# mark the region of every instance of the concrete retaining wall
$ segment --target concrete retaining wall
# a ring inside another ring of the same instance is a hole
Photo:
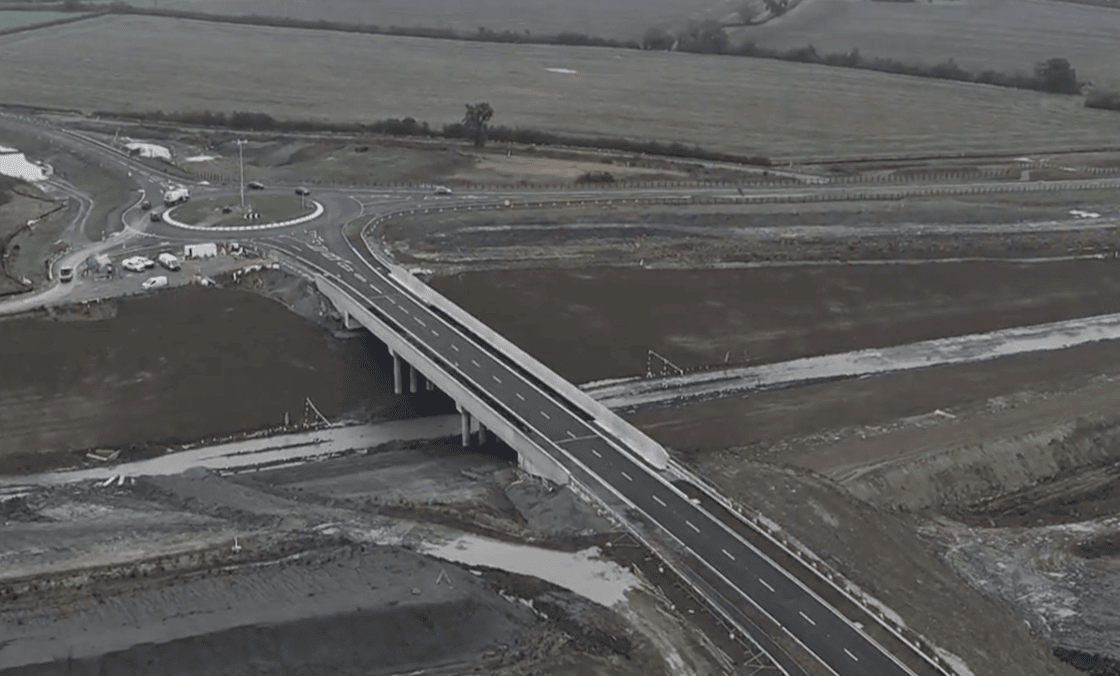
[[[376,315],[351,298],[346,292],[321,275],[315,275],[314,279],[318,290],[332,301],[338,311],[356,320],[385,342],[391,350],[417,369],[440,390],[447,394],[488,429],[492,431],[517,452],[521,468],[530,473],[547,479],[559,485],[566,485],[570,478],[566,469],[541,449],[538,443],[548,445],[547,438],[533,430],[538,439],[516,426],[487,402],[449,374],[445,368],[405,339]],[[534,430],[526,421],[520,420],[526,429]]]

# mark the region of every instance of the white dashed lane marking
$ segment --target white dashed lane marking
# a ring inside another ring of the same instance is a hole
[[[847,649],[845,647],[844,651],[851,659],[858,662],[858,658]]]
[[[776,590],[764,580],[761,578],[759,578],[759,582],[769,590],[769,591],[773,592]]]
[[[630,476],[625,472],[621,472],[621,475],[629,481],[633,482],[633,478]]]
[[[808,622],[812,625],[815,626],[816,623],[808,616],[802,611],[798,611],[801,616]]]
[[[700,533],[700,529],[698,528],[693,524],[689,521],[686,520],[686,524],[695,531],[695,532]]]
[[[736,558],[725,549],[721,549],[722,553],[724,553],[730,560],[734,561],[735,559]]]
[[[525,401],[525,397],[519,393],[515,393],[515,394],[521,401]]]
[[[542,410],[538,412],[544,417],[549,420],[551,419],[549,415],[545,412]]]
[[[651,498],[663,507],[667,507],[666,503],[665,503],[659,498],[656,495],[652,495]]]
[[[473,365],[480,368],[481,367],[480,363],[473,359],[470,360]]]
[[[601,459],[603,457],[602,456],[597,450],[593,449],[591,449],[591,452],[597,457]]]

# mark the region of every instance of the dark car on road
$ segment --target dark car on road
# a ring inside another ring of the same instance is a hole
[[[255,190],[262,190],[265,188],[264,184],[258,181],[250,181],[245,185],[249,188]]]
[[[154,222],[156,221],[160,221],[161,219],[161,213],[154,211],[150,213],[150,220]]]
[[[147,210],[151,209],[151,202],[147,200],[145,200],[140,205],[142,210]]]
[[[302,187],[297,187],[294,192],[298,195],[307,196],[311,194],[309,189]]]

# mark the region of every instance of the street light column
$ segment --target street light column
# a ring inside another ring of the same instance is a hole
[[[236,140],[239,150],[240,183],[240,201],[242,210],[243,212],[245,207],[244,190],[244,179],[243,156],[242,148],[246,140]]]

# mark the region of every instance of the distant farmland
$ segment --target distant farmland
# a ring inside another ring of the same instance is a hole
[[[638,38],[650,25],[675,26],[693,18],[722,18],[732,11],[725,0],[530,0],[318,0],[312,3],[305,0],[158,0],[158,8],[237,16],[251,14],[307,20],[323,20],[359,24],[437,27],[473,32],[481,26],[492,30],[549,34],[569,31],[614,38]],[[146,2],[138,2],[136,6],[152,6]]]
[[[964,69],[978,72],[986,69],[1029,72],[1035,62],[1059,56],[1069,59],[1082,79],[1088,78],[1098,84],[1120,85],[1120,10],[1046,0],[966,0],[904,3],[844,0],[806,0],[787,15],[760,26],[735,30],[735,38],[753,40],[758,46],[784,50],[813,44],[819,53],[839,53],[857,49],[863,57],[882,57],[933,64],[952,58]]]
[[[496,108],[495,124],[691,143],[744,155],[763,154],[778,160],[974,153],[1020,153],[1120,145],[1120,118],[1113,112],[1084,109],[1080,98],[768,60],[620,50],[492,44],[251,27],[130,16],[102,18],[0,38],[0,88],[6,101],[89,110],[262,111],[282,119],[311,119],[349,122],[411,116],[438,126],[462,118],[464,102],[486,100]]]

